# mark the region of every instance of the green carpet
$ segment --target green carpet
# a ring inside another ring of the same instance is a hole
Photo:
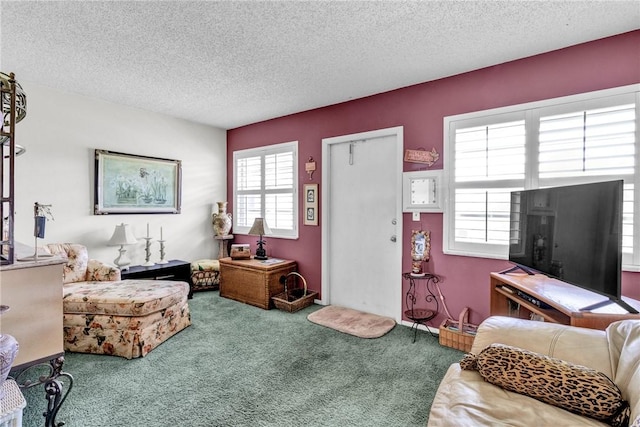
[[[218,292],[200,292],[190,302],[193,324],[155,349],[145,357],[131,360],[109,356],[66,353],[64,369],[75,377],[73,388],[56,419],[69,427],[128,426],[203,426],[425,426],[433,396],[444,373],[450,364],[461,359],[463,352],[440,346],[427,332],[419,332],[417,342],[412,344],[413,332],[407,327],[399,325],[379,339],[362,339],[311,323],[305,316],[322,307],[314,305],[293,314],[274,310],[267,311],[220,297]],[[42,387],[25,390],[28,405],[24,413],[23,425],[27,427],[43,426],[46,403]]]

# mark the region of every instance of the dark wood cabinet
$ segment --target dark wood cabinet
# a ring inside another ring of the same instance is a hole
[[[165,264],[156,264],[152,266],[132,266],[128,269],[121,272],[121,277],[123,280],[128,279],[140,279],[163,280],[183,281],[188,283],[190,289],[189,294],[189,298],[192,298],[193,294],[193,287],[191,281],[191,264],[188,262],[180,260],[172,260]]]

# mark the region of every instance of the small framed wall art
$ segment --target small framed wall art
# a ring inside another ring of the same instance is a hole
[[[181,207],[181,161],[128,154],[95,149],[95,175],[94,214],[98,215],[113,214],[149,214],[160,213],[179,214]]]
[[[304,225],[309,225],[318,226],[318,184],[304,184]]]

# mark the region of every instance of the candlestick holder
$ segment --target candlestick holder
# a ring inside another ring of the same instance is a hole
[[[165,258],[166,253],[165,252],[165,243],[164,245],[165,240],[159,240],[160,246],[160,262],[159,260],[157,264],[167,264],[168,262]]]
[[[150,261],[151,255],[151,249],[150,249],[152,237],[144,237],[145,241],[145,260],[146,262],[141,265],[146,266],[151,266],[155,265],[155,263]]]

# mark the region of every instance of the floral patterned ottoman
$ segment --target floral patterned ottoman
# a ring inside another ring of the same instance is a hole
[[[142,357],[166,340],[191,324],[190,312],[187,300],[190,285],[186,282],[153,280],[121,280],[119,281],[92,281],[72,282],[64,285],[63,305],[64,317],[64,346],[67,351],[121,356],[128,359]]]

